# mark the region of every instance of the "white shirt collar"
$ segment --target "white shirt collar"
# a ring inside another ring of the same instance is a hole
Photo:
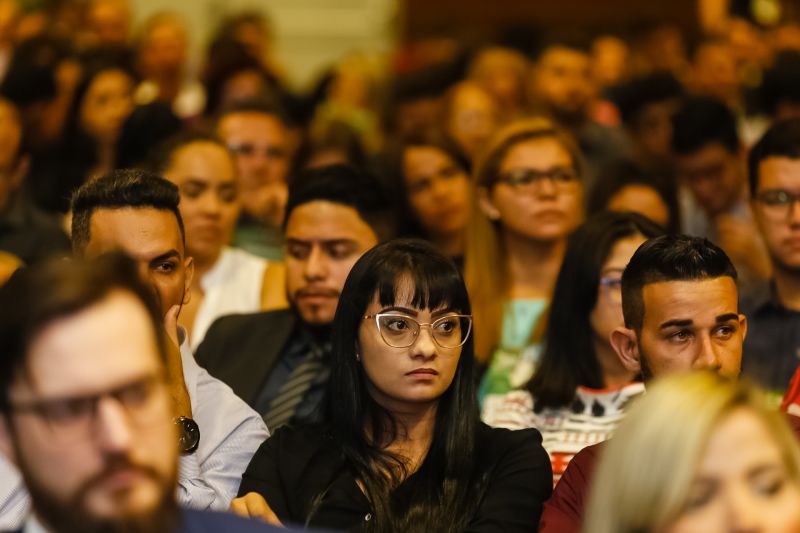
[[[23,533],[49,533],[49,531],[38,519],[35,514],[31,514],[29,518],[26,522],[23,529]]]

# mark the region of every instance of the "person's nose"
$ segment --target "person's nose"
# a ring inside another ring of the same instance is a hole
[[[202,196],[200,203],[201,210],[204,215],[215,218],[219,217],[222,209],[222,203],[218,196],[209,190],[207,193]]]
[[[716,371],[721,368],[721,356],[720,352],[722,348],[714,342],[710,334],[706,333],[700,337],[700,344],[699,348],[700,352],[698,360],[700,369]]]
[[[800,227],[800,208],[797,203],[800,203],[800,196],[795,197],[789,206],[788,220],[791,227]]]
[[[412,347],[412,356],[416,358],[417,357],[427,360],[436,356],[436,346],[430,325],[422,325],[416,339]]]
[[[95,422],[96,439],[98,444],[104,451],[117,453],[126,451],[131,446],[133,434],[134,434],[129,415],[126,410],[118,400],[108,397],[104,397],[98,400]]]
[[[725,504],[728,517],[729,526],[728,531],[735,533],[756,533],[762,530],[763,525],[760,522],[760,511],[758,503],[755,500],[747,487],[735,487],[726,492],[725,499]]]
[[[314,280],[325,279],[328,275],[328,259],[324,251],[319,246],[313,246],[304,265],[304,277],[308,280]]]
[[[542,198],[555,198],[558,194],[558,188],[553,178],[549,176],[543,176],[537,180],[535,184],[537,197]]]

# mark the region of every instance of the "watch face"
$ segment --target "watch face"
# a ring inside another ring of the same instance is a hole
[[[187,417],[181,416],[174,420],[179,430],[179,450],[183,453],[187,454],[192,453],[196,450],[199,444],[200,436],[199,428],[195,421]]]

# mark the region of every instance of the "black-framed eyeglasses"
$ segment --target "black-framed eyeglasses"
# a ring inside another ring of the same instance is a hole
[[[569,185],[578,182],[578,177],[576,171],[570,167],[556,166],[549,169],[542,170],[527,168],[521,168],[515,169],[499,174],[498,181],[509,185],[516,188],[526,188],[547,179],[557,185]]]
[[[396,313],[380,313],[373,315],[365,315],[363,319],[374,319],[379,332],[383,340],[388,346],[396,348],[405,348],[413,345],[417,338],[422,327],[430,328],[433,341],[443,348],[456,348],[461,346],[468,340],[472,327],[472,316],[455,314],[443,316],[430,323],[422,323],[411,317]]]
[[[125,411],[135,425],[144,425],[153,419],[154,409],[158,404],[159,392],[166,390],[166,377],[162,375],[150,375],[97,394],[33,401],[22,403],[12,403],[9,408],[13,414],[33,415],[44,421],[49,428],[53,437],[65,440],[79,440],[89,435],[96,420],[99,403],[108,398],[115,400]],[[163,398],[168,398],[164,393]]]
[[[780,189],[770,189],[759,192],[756,196],[756,200],[761,203],[766,211],[777,216],[788,216],[792,208],[796,202],[800,201],[800,193],[796,194],[786,190]]]

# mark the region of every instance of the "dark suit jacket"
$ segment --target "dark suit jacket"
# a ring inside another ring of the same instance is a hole
[[[252,407],[256,402],[262,386],[277,363],[296,323],[296,316],[292,310],[277,310],[266,312],[225,316],[218,319],[213,323],[207,332],[195,355],[197,361],[212,375],[229,385],[233,391]]]
[[[286,529],[266,524],[262,521],[245,519],[229,513],[181,509],[181,521],[176,533],[292,533],[300,530],[292,529]],[[22,529],[6,533],[22,533]]]

